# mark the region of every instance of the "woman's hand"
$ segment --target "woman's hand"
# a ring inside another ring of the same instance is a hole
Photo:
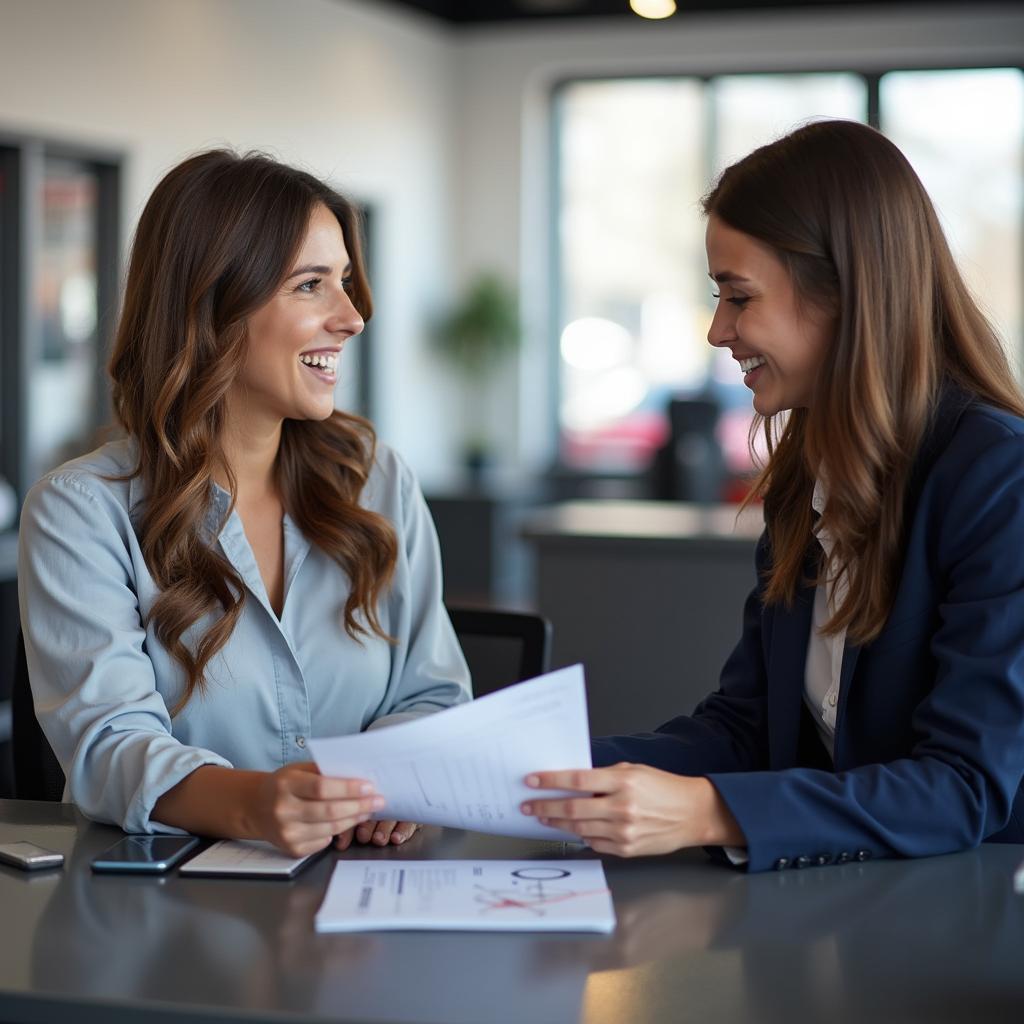
[[[250,811],[253,832],[291,856],[301,856],[321,850],[330,843],[333,837],[341,835],[372,818],[372,812],[384,806],[383,798],[375,794],[372,785],[364,780],[323,777],[314,763],[294,763],[263,775],[256,787]]]
[[[608,768],[542,772],[527,777],[526,784],[534,788],[585,793],[585,796],[532,800],[522,805],[523,812],[535,816],[544,824],[579,835],[597,852],[628,856],[663,854],[695,845],[746,845],[745,837],[717,791],[707,779],[681,776],[643,765],[621,763]]]
[[[335,845],[338,850],[345,850],[351,845],[353,838],[360,843],[366,844],[371,842],[375,845],[383,847],[389,844],[401,845],[413,836],[420,826],[413,822],[368,820],[336,837]]]

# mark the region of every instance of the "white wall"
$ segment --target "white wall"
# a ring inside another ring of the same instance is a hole
[[[879,69],[895,66],[1024,63],[1024,7],[966,3],[957,7],[870,8],[735,14],[654,22],[612,20],[587,27],[548,23],[534,28],[475,29],[459,40],[457,196],[459,213],[456,249],[461,277],[481,266],[497,267],[520,282],[528,333],[523,359],[494,384],[491,404],[492,429],[502,440],[504,461],[526,467],[543,466],[552,453],[550,348],[554,344],[549,323],[551,268],[550,149],[550,105],[553,85],[572,76],[644,73],[707,73],[748,70]]]
[[[450,34],[429,18],[396,14],[388,4],[331,0],[0,0],[0,128],[106,145],[127,153],[124,218],[127,241],[146,197],[163,173],[190,152],[217,144],[263,149],[326,177],[359,200],[374,204],[378,215],[375,338],[378,373],[378,427],[383,437],[397,445],[427,478],[447,467],[459,428],[449,415],[452,386],[430,357],[423,333],[428,314],[446,300],[453,233],[454,90],[453,46]]]

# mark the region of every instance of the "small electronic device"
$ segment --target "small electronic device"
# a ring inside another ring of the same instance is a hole
[[[199,839],[193,836],[129,835],[92,860],[92,871],[100,872],[164,873],[181,860],[199,844]]]
[[[64,861],[63,854],[49,850],[27,841],[0,843],[0,861],[28,871],[62,866]]]

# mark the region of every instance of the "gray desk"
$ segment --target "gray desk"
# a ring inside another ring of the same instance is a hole
[[[720,669],[740,636],[743,602],[755,583],[754,550],[764,522],[759,508],[748,509],[738,521],[736,506],[705,507],[664,502],[587,501],[566,503],[537,511],[526,518],[524,534],[535,550],[536,608],[553,622],[553,665],[559,667],[579,661],[585,665],[591,730],[594,735],[650,730],[674,716],[692,711],[697,702],[717,687]]]
[[[66,869],[32,876],[0,865],[0,1021],[122,1024],[126,1022],[341,1021],[450,1024],[485,1022],[611,1024],[820,1021],[883,1024],[1020,1021],[1024,1012],[1024,898],[1011,894],[1011,876],[1024,847],[988,846],[963,854],[912,862],[873,862],[750,876],[710,863],[700,851],[642,861],[606,861],[620,924],[614,936],[413,933],[316,935],[311,924],[336,855],[325,856],[292,882],[92,876],[88,860],[120,835],[115,829],[91,825],[62,805],[0,800],[0,840],[26,838],[66,853]],[[429,828],[402,851],[357,851],[362,857],[548,857],[561,855],[561,847]]]

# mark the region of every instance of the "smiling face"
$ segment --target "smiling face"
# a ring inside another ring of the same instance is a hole
[[[324,420],[332,414],[339,358],[345,343],[365,326],[350,297],[350,261],[340,223],[326,205],[315,206],[305,236],[287,276],[271,299],[249,317],[247,325],[247,346],[244,366],[229,394],[229,408],[256,429],[279,426],[284,419]]]
[[[718,304],[707,338],[713,346],[729,348],[746,385],[752,390],[754,409],[765,417],[789,409],[811,406],[817,375],[835,331],[832,318],[813,309],[807,300],[800,304],[788,270],[767,245],[734,229],[713,214],[708,219],[706,242],[710,276],[718,286]]]

